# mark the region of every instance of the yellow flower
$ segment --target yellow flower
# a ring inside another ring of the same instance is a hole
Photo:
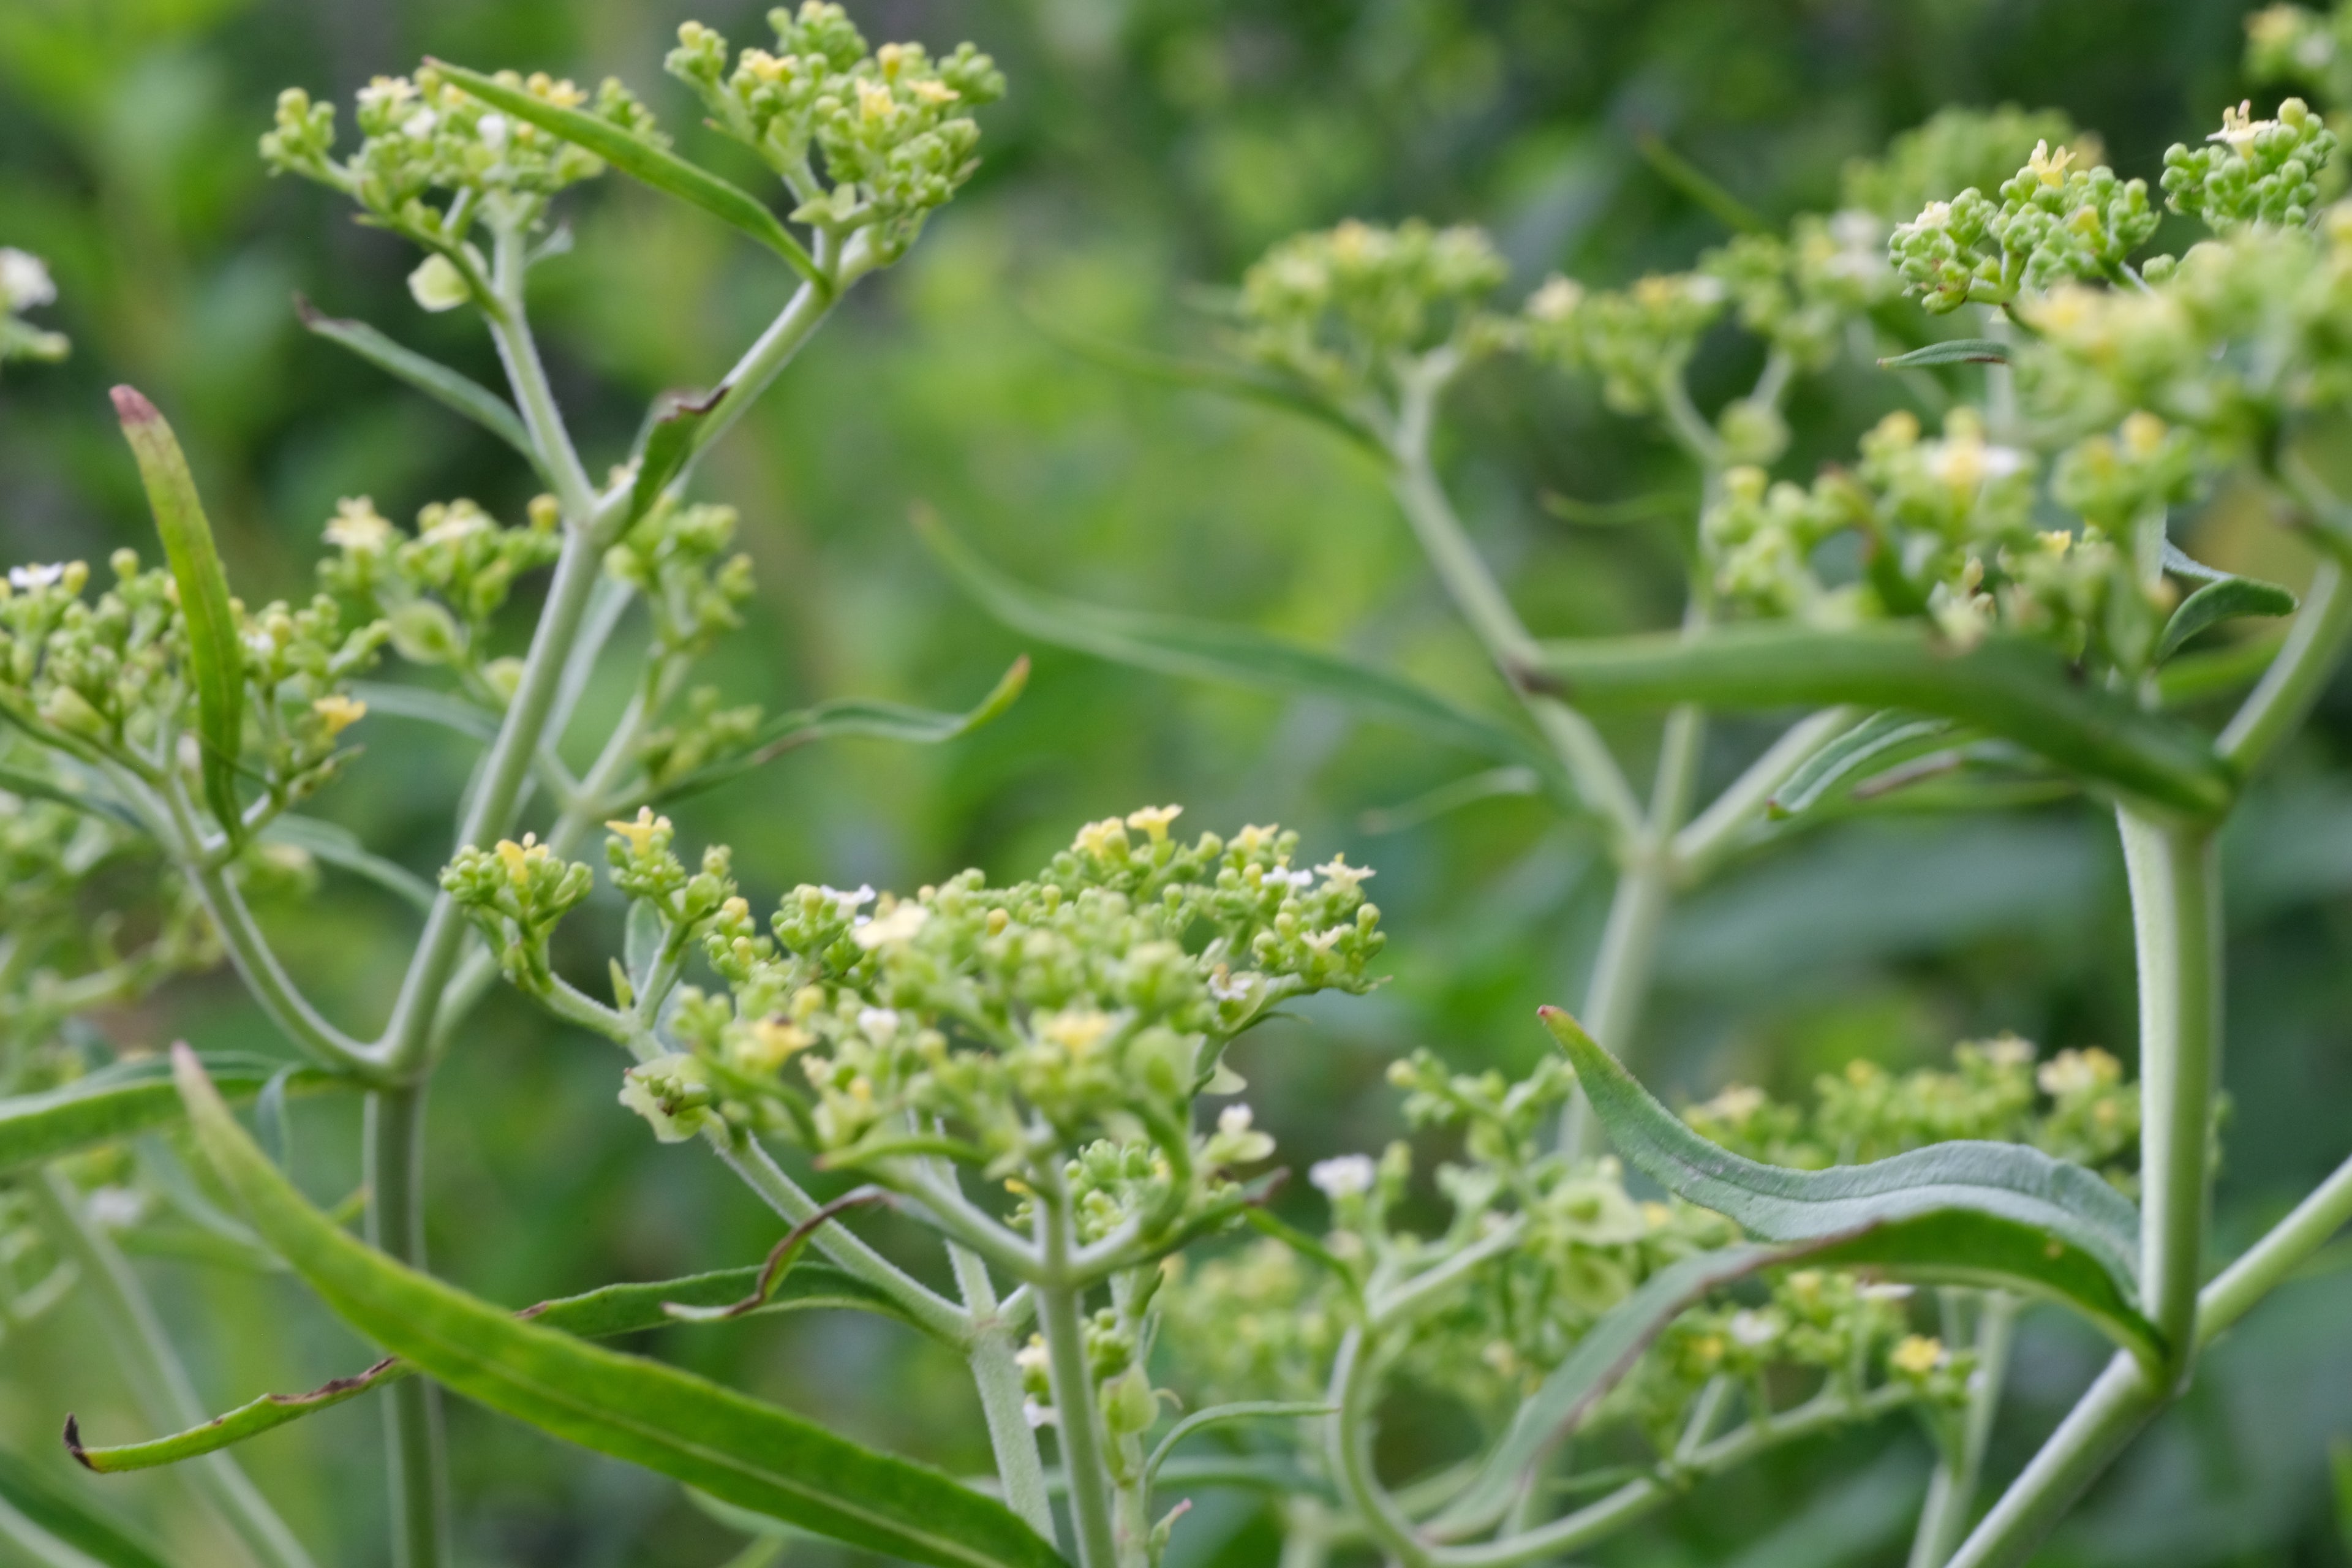
[[[1051,1015],[1036,1028],[1040,1037],[1059,1047],[1075,1058],[1087,1055],[1111,1029],[1112,1020],[1102,1012],[1093,1009],[1071,1009]]]
[[[1108,859],[1124,852],[1128,846],[1124,826],[1118,817],[1109,817],[1082,826],[1074,839],[1074,849],[1099,859]]]
[[[1184,810],[1181,805],[1145,806],[1130,813],[1125,819],[1125,826],[1145,832],[1153,844],[1166,841],[1169,826]]]
[[[1944,1361],[1944,1348],[1938,1339],[1914,1334],[1907,1336],[1889,1353],[1889,1363],[1897,1371],[1915,1377],[1924,1377],[1937,1369]]]
[[[656,835],[668,835],[674,826],[667,816],[656,816],[650,807],[641,807],[635,821],[609,820],[604,825],[613,835],[627,841],[632,856],[643,856],[646,851],[649,841]]]
[[[880,83],[869,80],[860,80],[857,84],[859,115],[866,122],[886,121],[897,113],[897,104],[888,89]]]
[[[1251,825],[1241,827],[1233,839],[1233,846],[1245,857],[1254,855],[1261,848],[1270,846],[1280,831],[1277,826],[1270,825],[1262,826]]]
[[[311,710],[322,720],[328,738],[331,739],[364,717],[368,708],[364,702],[338,692],[313,701]]]
[[[2038,142],[2028,162],[2028,169],[2037,176],[2041,184],[2048,188],[2063,185],[2067,167],[2074,156],[2071,150],[2061,147],[2054,153],[2050,150],[2047,140]]]
[[[741,1070],[755,1074],[773,1073],[793,1055],[814,1043],[810,1034],[794,1025],[772,1016],[753,1020],[731,1044],[732,1063]]]
[[[512,840],[500,840],[494,847],[511,882],[519,889],[525,885],[534,866],[548,858],[548,847],[536,842],[535,835],[527,833],[520,844]]]
[[[323,536],[326,542],[346,551],[380,550],[393,540],[396,531],[393,524],[378,513],[370,497],[339,499],[335,516],[326,526]]]

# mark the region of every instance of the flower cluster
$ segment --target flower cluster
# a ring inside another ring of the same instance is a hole
[[[534,994],[546,994],[553,983],[547,948],[555,925],[593,891],[593,877],[586,866],[564,860],[528,833],[521,841],[501,840],[490,848],[462,847],[440,875],[440,885],[479,926],[511,981]]]
[[[519,575],[551,565],[561,547],[557,505],[550,495],[532,500],[526,526],[504,527],[471,500],[430,503],[420,510],[413,537],[382,516],[368,497],[342,499],[322,535],[336,553],[320,560],[320,583],[331,595],[386,625],[390,642],[402,658],[421,665],[452,665],[478,699],[502,707],[520,669],[511,660],[488,659],[484,653],[492,620],[506,602]]]
[[[911,244],[929,214],[945,203],[974,171],[979,129],[970,111],[1002,98],[1006,83],[990,58],[967,43],[937,61],[918,43],[891,43],[873,49],[838,5],[805,0],[796,14],[783,6],[770,12],[776,48],[744,47],[730,70],[728,40],[697,21],[682,25],[666,68],[696,90],[716,126],[761,154],[802,204],[792,216],[840,238],[864,230],[882,263],[896,259]]]
[[[1808,215],[1796,222],[1788,239],[1767,234],[1744,235],[1700,259],[1699,271],[1720,281],[1728,291],[1742,326],[1806,370],[1820,370],[1835,356],[1849,322],[1895,296],[1895,278],[1885,254],[1885,224],[1867,211],[1850,208],[1826,217]]]
[[[2066,279],[2122,277],[2126,258],[2153,236],[2162,215],[2151,205],[2144,180],[2123,181],[2105,165],[2078,169],[2074,152],[2038,142],[2023,167],[1998,187],[1998,201],[1971,185],[1948,200],[1928,201],[1914,219],[1896,227],[1889,242],[1890,255],[1908,290],[1917,294],[1929,312],[1947,313],[1969,302],[2005,305],[2025,291],[2042,292]]]
[[[562,188],[602,173],[604,162],[572,142],[483,103],[428,64],[412,77],[378,77],[356,95],[354,118],[363,140],[347,160],[335,159],[335,107],[290,87],[278,100],[275,128],[260,139],[260,153],[273,174],[292,173],[331,186],[356,201],[371,222],[403,235],[433,253],[409,280],[419,304],[430,310],[489,300],[486,262],[468,238],[478,220],[498,232],[520,234],[540,221],[551,198]],[[558,108],[585,111],[632,135],[659,141],[650,113],[616,79],[607,79],[593,96],[568,80],[499,72],[497,80]]]
[[[2281,104],[2275,119],[2256,121],[2251,118],[2251,102],[2224,111],[2222,127],[2197,149],[2176,143],[2166,152],[2161,183],[2171,210],[2197,216],[2217,233],[2227,234],[2250,225],[2299,226],[2309,220],[2319,197],[2318,175],[2336,151],[2337,138],[2301,99],[2289,98]]]
[[[2011,104],[1987,110],[1953,106],[1940,110],[1920,125],[1894,138],[1882,158],[1850,163],[1841,182],[1843,206],[1866,212],[1890,226],[1914,218],[1926,205],[1968,188],[1995,188],[2027,160],[2036,145],[2071,145],[2084,164],[2099,162],[2099,142],[2095,137],[2077,132],[2064,113],[2054,110],[2025,110]]]
[[[1482,302],[1508,275],[1506,265],[1484,232],[1469,227],[1435,228],[1413,219],[1393,229],[1354,221],[1283,240],[1248,269],[1242,288],[1243,352],[1346,405],[1391,386],[1407,361],[1442,348],[1466,353],[1491,348],[1500,338],[1499,325],[1482,312]]]
[[[706,651],[719,636],[741,626],[740,607],[753,594],[752,563],[747,554],[727,552],[740,520],[734,508],[719,505],[682,505],[665,498],[633,523],[603,557],[605,574],[636,592],[644,599],[653,625],[653,646],[661,658],[693,658]]]
[[[1538,359],[1599,377],[1609,406],[1623,414],[1655,412],[1671,385],[1677,385],[1700,337],[1720,314],[1731,292],[1720,276],[1700,272],[1645,277],[1622,290],[1590,290],[1564,276],[1553,276],[1529,297],[1523,310],[1524,344]]]
[[[55,361],[67,357],[70,345],[62,334],[36,327],[21,319],[24,312],[54,303],[58,293],[46,264],[39,258],[20,249],[0,247],[0,363],[12,359]]]

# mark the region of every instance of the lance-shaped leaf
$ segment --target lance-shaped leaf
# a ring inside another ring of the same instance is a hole
[[[727,389],[724,384],[700,398],[669,394],[660,400],[645,433],[633,481],[629,514],[631,521],[653,510],[665,489],[677,477],[697,448],[704,422],[723,398]]]
[[[1087,605],[1039,592],[1001,572],[972,551],[927,510],[917,510],[914,525],[945,568],[982,608],[1014,630],[1096,657],[1168,675],[1288,694],[1327,699],[1496,760],[1536,768],[1547,780],[1558,777],[1557,763],[1521,733],[1382,669],[1332,653],[1275,638],[1247,627]]]
[[[1877,363],[1881,369],[1906,369],[1960,363],[2007,363],[2009,359],[2009,346],[1996,339],[1954,339],[1930,344],[1902,354],[1881,358]]]
[[[564,1439],[672,1477],[722,1499],[866,1550],[944,1568],[1063,1568],[1058,1552],[1006,1508],[929,1468],[861,1447],[797,1416],[672,1366],[595,1347],[558,1330],[520,1319],[401,1264],[345,1233],[307,1202],[265,1158],[211,1086],[193,1053],[178,1049],[173,1061],[199,1144],[263,1237],[336,1313],[358,1331],[460,1394]]]
[[[1785,1243],[1841,1242],[1833,1261],[1882,1264],[1893,1271],[2009,1287],[2063,1301],[2147,1361],[2160,1356],[2161,1340],[2134,1305],[2139,1218],[2131,1203],[2091,1171],[2021,1145],[1979,1142],[1947,1142],[1863,1165],[1800,1172],[1746,1160],[1705,1139],[1660,1104],[1561,1009],[1546,1007],[1539,1016],[1568,1054],[1591,1106],[1622,1159],[1678,1195],[1725,1215],[1762,1240]],[[1933,1216],[1937,1225],[1903,1228]]]
[[[145,396],[128,385],[117,385],[110,396],[135,457],[177,590],[187,635],[190,675],[197,695],[203,783],[207,802],[232,843],[242,837],[242,816],[235,783],[242,743],[244,679],[242,657],[228,584],[184,454],[163,416]]]
[[[460,696],[422,686],[389,682],[354,681],[349,684],[349,695],[364,702],[372,715],[386,715],[436,725],[484,743],[496,740],[500,716]]]
[[[2277,617],[2293,614],[2298,605],[2294,595],[2282,586],[2251,578],[2229,576],[2201,585],[2181,603],[2166,624],[2154,656],[2158,663],[2168,658],[2192,637],[2224,620],[2247,616]]]
[[[659,144],[582,110],[559,106],[515,86],[509,86],[481,73],[429,58],[425,63],[471,95],[591,152],[625,174],[713,215],[778,254],[822,293],[829,294],[835,285],[767,205],[741,188],[684,160]]]
[[[948,713],[872,699],[842,699],[771,717],[744,751],[715,761],[668,782],[648,797],[656,804],[696,794],[761,766],[792,750],[821,740],[855,737],[921,744],[938,744],[961,737],[1001,716],[1024,690],[1031,665],[1025,655],[1019,657],[977,706],[964,713]]]
[[[22,1169],[89,1147],[179,1121],[184,1111],[168,1061],[159,1057],[118,1063],[54,1089],[0,1100],[0,1173]],[[270,1058],[231,1054],[208,1054],[201,1059],[224,1093],[242,1098],[257,1095],[287,1063]],[[334,1081],[322,1072],[302,1068],[289,1081],[297,1090],[319,1088]]]
[[[76,1422],[68,1418],[65,1444],[74,1458],[89,1469],[106,1474],[157,1467],[211,1453],[352,1399],[391,1381],[416,1374],[415,1364],[395,1356],[300,1394],[266,1394],[188,1430],[144,1442],[113,1446],[86,1446]],[[580,1338],[607,1338],[656,1328],[675,1320],[667,1308],[685,1304],[718,1310],[758,1286],[762,1269],[754,1266],[651,1283],[617,1285],[536,1305],[518,1315]],[[870,1285],[828,1265],[803,1262],[776,1282],[756,1311],[772,1312],[835,1308],[871,1311],[919,1327],[889,1298]]]
[[[1155,1447],[1145,1464],[1144,1481],[1149,1488],[1181,1441],[1207,1427],[1246,1420],[1308,1418],[1334,1414],[1338,1406],[1314,1402],[1279,1402],[1254,1401],[1216,1405],[1192,1413],[1178,1422]]]
[[[83,1500],[75,1497],[14,1454],[0,1452],[0,1500],[27,1521],[81,1556],[110,1568],[167,1568],[166,1561],[156,1549]]]
[[[54,777],[0,763],[0,790],[21,797],[47,800],[90,815],[105,816],[127,827],[143,832],[143,826],[131,810],[103,787],[71,777]]]
[[[2208,816],[2227,807],[2236,789],[2236,775],[2199,732],[2083,679],[2052,647],[2016,637],[1994,634],[1966,651],[1937,642],[1923,624],[1881,623],[1843,630],[1825,630],[1789,622],[1758,622],[1717,628],[1694,637],[1668,634],[1543,644],[1523,678],[1531,687],[1565,692],[1582,705],[1698,703],[1747,708],[1843,703],[1948,718],[2008,739],[2076,773],[2184,813]]]
[[[1773,795],[1768,805],[1770,816],[1784,818],[1801,814],[1815,805],[1834,787],[1865,779],[1940,741],[1952,728],[1948,721],[1890,710],[1868,716],[1807,759]]]
[[[541,460],[520,415],[508,401],[467,376],[399,343],[365,321],[325,316],[304,295],[295,296],[295,309],[301,324],[310,332],[338,344],[490,432],[538,468]]]
[[[404,867],[369,851],[354,833],[340,825],[289,814],[274,819],[261,833],[262,840],[300,849],[318,858],[373,882],[419,910],[429,911],[436,899],[432,889],[425,880]]]

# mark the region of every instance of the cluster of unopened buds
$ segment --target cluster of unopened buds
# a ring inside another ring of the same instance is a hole
[[[1391,229],[1351,220],[1331,229],[1303,234],[1279,243],[1247,271],[1242,286],[1243,352],[1343,403],[1388,390],[1402,362],[1444,347],[1466,355],[1497,346],[1506,340],[1504,323],[1483,311],[1483,302],[1507,277],[1507,267],[1483,231],[1468,227],[1437,228],[1414,219]]]

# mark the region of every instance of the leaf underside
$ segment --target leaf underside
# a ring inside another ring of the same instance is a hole
[[[179,1121],[184,1112],[169,1063],[160,1057],[120,1062],[61,1087],[39,1093],[0,1099],[0,1173],[43,1163],[79,1150]],[[240,1098],[257,1095],[289,1064],[282,1060],[235,1054],[205,1054],[202,1064],[225,1093]],[[320,1088],[333,1081],[326,1073],[298,1066],[289,1084],[299,1090]]]
[[[1867,716],[1806,760],[1772,796],[1767,806],[1771,816],[1782,818],[1798,816],[1813,807],[1841,785],[1858,783],[1910,756],[1923,745],[1936,742],[1950,731],[1949,721],[1895,711],[1884,711]]]
[[[541,462],[520,415],[508,401],[457,371],[410,349],[364,321],[327,316],[299,293],[294,303],[299,320],[309,331],[339,345],[488,431],[539,468]]]

